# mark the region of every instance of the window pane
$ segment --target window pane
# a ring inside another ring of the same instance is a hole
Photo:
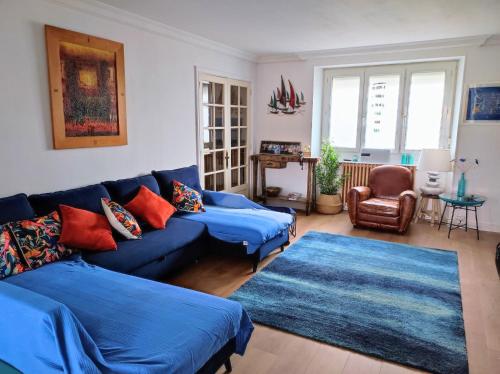
[[[204,155],[204,168],[205,172],[213,172],[214,170],[214,160],[213,153],[209,153]]]
[[[399,89],[400,75],[388,75],[386,76],[373,76],[369,77],[368,95],[366,125],[365,140],[364,148],[373,149],[394,149],[398,115]]]
[[[219,151],[217,152],[216,153],[216,170],[219,171],[224,169],[224,153],[223,151]]]
[[[406,144],[405,149],[417,150],[425,148],[439,148],[440,133],[442,117],[445,82],[445,72],[429,72],[425,73],[416,73],[412,74],[411,79],[407,125]]]
[[[343,77],[341,78],[334,78],[332,84],[331,104],[330,127],[330,138],[334,145],[338,147],[351,148],[355,148],[356,145],[359,103],[359,95],[360,77]]]
[[[246,106],[247,104],[247,88],[245,87],[240,87],[240,105],[242,106]]]
[[[214,84],[214,102],[217,104],[223,104],[223,84],[215,83]]]
[[[238,105],[238,86],[231,85],[231,95],[230,104],[233,105]]]
[[[231,126],[233,127],[237,127],[238,125],[238,108],[231,108]]]
[[[223,127],[224,125],[224,109],[221,107],[215,107],[214,123],[213,126],[218,127]]]
[[[224,190],[224,173],[217,173],[216,176],[216,191],[219,191]]]
[[[238,175],[239,169],[237,168],[231,170],[231,187],[235,187],[238,186]]]
[[[214,190],[214,175],[212,174],[210,175],[206,175],[205,178],[205,184],[204,188],[207,190]]]

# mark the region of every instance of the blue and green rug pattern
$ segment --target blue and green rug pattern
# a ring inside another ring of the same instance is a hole
[[[422,248],[396,243],[315,232],[309,232],[234,293],[230,298],[243,304],[253,321],[330,344],[346,348],[383,359],[436,373],[467,373],[468,369],[457,258],[456,252]]]

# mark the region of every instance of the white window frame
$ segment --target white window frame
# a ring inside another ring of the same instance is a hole
[[[444,71],[445,75],[445,87],[439,144],[440,148],[448,148],[451,134],[451,127],[458,61],[438,61],[415,63],[394,64],[324,69],[322,108],[321,139],[330,139],[331,96],[332,92],[332,82],[334,78],[349,77],[360,77],[360,94],[358,106],[358,118],[356,148],[336,147],[339,152],[360,152],[364,148],[365,140],[368,92],[369,77],[379,75],[400,75],[400,88],[399,92],[397,125],[395,139],[395,147],[389,151],[394,154],[418,151],[420,150],[406,149],[405,145],[406,139],[411,77],[413,73],[432,72]]]

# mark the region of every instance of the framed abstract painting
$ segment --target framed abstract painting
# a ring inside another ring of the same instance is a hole
[[[124,46],[120,43],[47,25],[45,30],[48,64],[54,149],[113,146],[127,145],[127,130],[125,100],[124,58]]]
[[[466,93],[467,105],[465,109],[465,121],[469,123],[500,123],[500,83],[492,83],[490,84],[482,84],[472,85],[468,87]]]

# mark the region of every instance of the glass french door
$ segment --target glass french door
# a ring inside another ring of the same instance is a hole
[[[199,74],[199,121],[200,167],[204,189],[218,191],[227,191],[247,194],[248,190],[249,128],[249,83],[216,76]]]

